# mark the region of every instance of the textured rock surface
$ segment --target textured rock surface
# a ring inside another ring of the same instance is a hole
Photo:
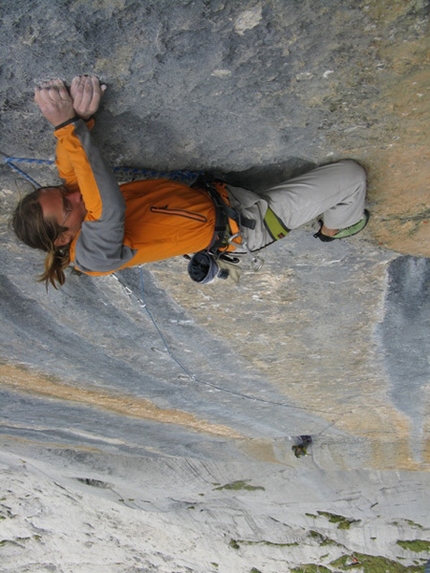
[[[230,172],[230,179],[257,189],[315,164],[342,157],[354,157],[368,168],[371,221],[365,232],[350,241],[323,244],[312,239],[312,224],[263,252],[264,268],[254,274],[247,265],[239,286],[219,282],[202,288],[189,282],[183,258],[149,265],[144,270],[144,308],[138,269],[96,280],[70,273],[64,289],[47,293],[33,278],[40,272],[41,256],[18,245],[7,229],[7,219],[25,182],[3,166],[1,176],[1,476],[9,495],[0,502],[1,547],[6,556],[5,571],[223,572],[287,571],[303,563],[322,564],[331,571],[348,569],[335,560],[353,554],[381,555],[415,571],[427,560],[429,551],[404,549],[396,541],[429,540],[429,365],[428,356],[430,322],[428,192],[429,61],[428,3],[420,0],[359,2],[332,0],[322,2],[128,1],[4,2],[0,6],[2,24],[0,46],[1,151],[14,156],[52,158],[54,138],[32,102],[32,87],[37,81],[58,76],[68,80],[77,73],[97,73],[109,85],[95,134],[111,164],[160,169],[208,169]],[[297,435],[313,436],[307,457],[295,458],[291,448]],[[49,167],[22,165],[42,185],[56,177]],[[343,515],[351,526],[344,531],[327,514]]]
[[[344,156],[360,159],[370,172],[370,196],[374,204],[371,232],[379,241],[403,253],[429,255],[428,184],[430,177],[429,132],[429,71],[430,35],[428,31],[429,3],[425,0],[381,0],[373,1],[329,0],[324,2],[194,1],[147,0],[143,3],[130,1],[33,1],[26,4],[5,0],[0,7],[2,23],[0,94],[2,146],[5,153],[43,157],[53,153],[49,130],[31,102],[33,82],[58,76],[68,80],[77,73],[98,73],[109,85],[98,133],[105,152],[115,163],[144,167],[241,169],[300,159],[317,163]]]

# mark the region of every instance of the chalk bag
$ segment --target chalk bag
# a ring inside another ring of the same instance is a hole
[[[192,280],[201,284],[207,284],[211,282],[216,278],[227,279],[229,275],[228,269],[218,267],[217,262],[212,254],[206,251],[201,251],[194,254],[191,258],[188,265],[188,272]]]

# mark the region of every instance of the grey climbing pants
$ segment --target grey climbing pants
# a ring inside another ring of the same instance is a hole
[[[277,185],[257,194],[249,190],[228,185],[231,203],[241,215],[256,222],[255,229],[241,228],[242,238],[252,252],[274,242],[264,223],[264,217],[269,206],[288,229],[292,230],[322,215],[325,226],[331,229],[340,229],[353,225],[363,218],[366,187],[366,174],[363,168],[353,160],[341,160],[341,161],[319,167],[309,172]]]

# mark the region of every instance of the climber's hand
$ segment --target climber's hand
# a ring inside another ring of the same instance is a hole
[[[70,94],[73,101],[73,107],[76,115],[77,115],[85,120],[90,118],[98,109],[103,94],[106,89],[106,85],[100,84],[99,79],[95,76],[89,76],[83,75],[73,78],[70,89]]]
[[[52,125],[57,126],[73,118],[76,114],[73,105],[72,99],[62,80],[58,79],[46,82],[35,88],[35,100],[44,116]]]

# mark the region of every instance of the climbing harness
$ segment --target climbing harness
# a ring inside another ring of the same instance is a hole
[[[148,178],[164,178],[179,181],[195,181],[190,186],[206,191],[214,203],[216,214],[216,223],[212,240],[208,249],[195,254],[190,259],[188,271],[193,281],[203,284],[211,282],[216,278],[226,279],[230,277],[237,285],[241,272],[238,258],[222,254],[233,242],[241,243],[245,250],[246,254],[250,256],[252,270],[259,271],[264,263],[263,259],[252,254],[240,235],[240,226],[254,228],[256,222],[239,216],[239,213],[228,205],[226,201],[227,194],[224,182],[215,179],[206,173],[199,171],[178,170],[174,171],[159,171],[122,166],[113,167],[114,173],[124,173],[133,178],[137,175]],[[0,154],[4,157],[4,163],[37,188],[41,187],[40,183],[33,178],[16,164],[46,165],[51,166],[55,164],[54,160],[10,156],[0,150]]]
[[[191,279],[201,284],[208,284],[217,278],[224,279],[231,278],[237,285],[242,270],[239,265],[240,258],[231,254],[231,248],[235,249],[239,248],[243,249],[246,256],[250,257],[252,271],[259,271],[264,263],[264,259],[252,253],[243,239],[241,233],[242,227],[254,229],[256,224],[255,220],[244,217],[237,210],[230,206],[226,187],[226,183],[206,173],[196,180],[191,186],[208,193],[215,207],[216,219],[214,234],[210,244],[207,249],[195,253],[190,259],[188,266],[188,272]]]
[[[207,250],[213,253],[222,252],[226,251],[233,242],[241,244],[240,228],[243,227],[254,229],[256,223],[254,220],[243,217],[240,213],[229,204],[228,192],[226,188],[226,182],[215,178],[206,173],[197,178],[197,180],[190,186],[208,193],[215,207],[216,219],[214,234]]]
[[[279,240],[285,237],[291,231],[284,224],[282,220],[278,217],[270,207],[268,207],[264,219],[264,223],[270,235],[274,241]]]
[[[189,272],[191,277],[195,282],[206,283],[216,277],[224,279],[231,275],[232,269],[236,269],[236,282],[240,273],[238,265],[239,259],[225,252],[231,244],[235,243],[240,245],[251,259],[251,269],[258,272],[264,264],[264,259],[254,254],[249,248],[246,242],[242,240],[240,232],[241,226],[253,229],[256,221],[243,218],[222,199],[219,192],[212,184],[202,180],[203,173],[180,170],[169,172],[160,172],[152,170],[127,167],[115,167],[113,172],[123,172],[127,174],[145,176],[149,178],[164,178],[181,181],[197,180],[210,195],[216,208],[216,226],[213,240],[208,250],[197,253],[190,259]],[[210,382],[199,379],[174,355],[145,301],[144,294],[144,279],[142,267],[139,265],[140,277],[140,297],[136,297],[132,290],[124,283],[116,273],[111,274],[122,287],[125,293],[132,301],[134,297],[141,309],[145,310],[164,345],[166,351],[170,357],[191,380],[206,386],[216,391],[256,402],[285,408],[324,414],[330,414],[327,411],[288,404],[242,393],[227,389]],[[55,160],[40,159],[10,156],[0,151],[4,158],[4,163],[37,188],[42,186],[16,164],[23,163],[42,165],[55,165]],[[278,240],[290,232],[269,208],[264,220],[265,224],[273,239]],[[303,448],[294,452],[297,457],[306,454],[306,447],[312,443],[312,436],[300,436],[301,442],[294,445]],[[328,427],[336,424],[338,420],[334,420]],[[190,264],[193,268],[190,272]],[[318,435],[324,432],[326,427]]]
[[[249,258],[251,269],[256,272],[262,268],[265,260],[250,251],[245,241],[241,239],[240,227],[255,228],[255,221],[243,217],[228,204],[226,186],[225,182],[214,178],[209,174],[199,171],[178,170],[174,171],[160,171],[122,166],[113,167],[114,173],[125,173],[133,178],[138,175],[145,178],[164,178],[177,181],[194,181],[190,186],[207,192],[214,203],[216,215],[216,221],[213,238],[209,247],[204,251],[200,251],[191,257],[188,267],[189,274],[193,281],[203,284],[211,282],[216,278],[224,279],[229,278],[237,284],[241,275],[240,259],[225,254],[231,245],[241,245]],[[42,186],[33,178],[16,164],[46,165],[51,166],[55,164],[55,160],[10,156],[0,150],[0,155],[4,156],[4,163],[37,188]],[[265,219],[265,223],[270,232],[280,238],[282,233],[288,231],[278,219],[271,209]]]

